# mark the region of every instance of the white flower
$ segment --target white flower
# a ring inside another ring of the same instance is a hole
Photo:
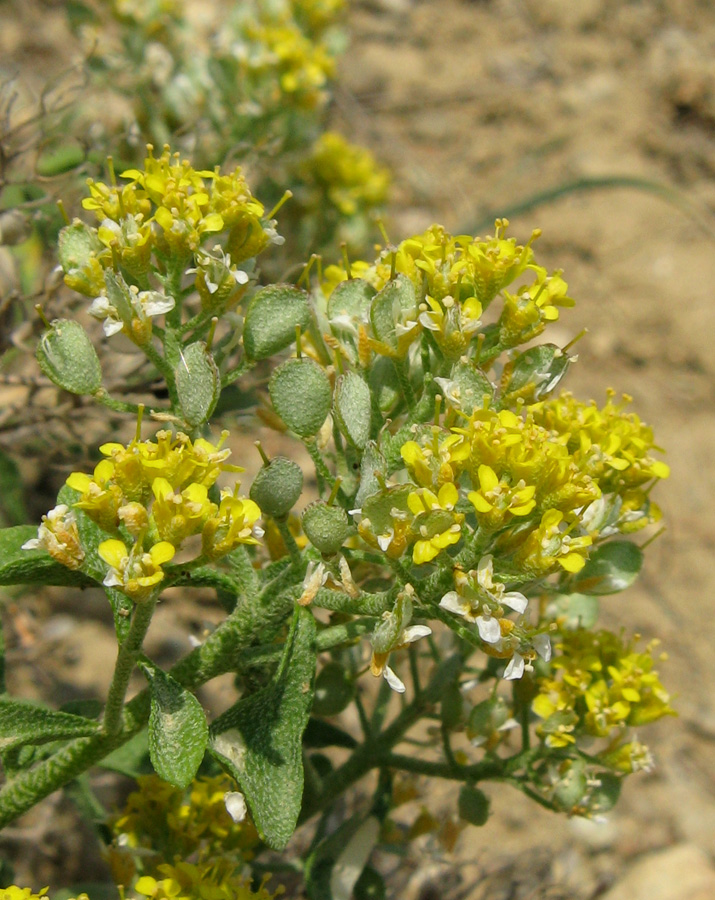
[[[534,649],[542,659],[547,662],[551,660],[552,650],[549,635],[541,633],[534,636],[531,642]]]
[[[503,677],[506,680],[517,680],[522,678],[525,670],[525,659],[518,653],[514,653],[514,655],[506,667]]]
[[[397,693],[404,693],[406,689],[405,685],[388,665],[384,669],[383,674],[390,688]]]
[[[247,814],[247,805],[243,794],[237,791],[234,791],[225,793],[224,798],[227,811],[234,822],[239,823],[243,821]]]
[[[501,638],[501,629],[497,618],[490,616],[480,616],[476,618],[476,622],[480,637],[485,642],[491,644],[497,643]]]

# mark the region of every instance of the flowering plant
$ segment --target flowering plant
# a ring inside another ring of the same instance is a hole
[[[166,148],[158,158],[150,151],[144,165],[106,183],[91,183],[84,205],[97,223],[69,222],[60,235],[59,258],[68,285],[87,297],[108,341],[128,340],[144,355],[151,380],[162,379],[167,399],[133,404],[105,389],[101,364],[89,337],[76,319],[48,321],[37,352],[40,367],[60,388],[137,417],[136,434],[130,442],[107,441],[92,472],[73,472],[41,525],[0,530],[0,583],[100,586],[111,605],[119,647],[113,678],[100,718],[0,697],[0,748],[7,781],[0,791],[0,824],[8,822],[142,733],[157,779],[145,780],[113,826],[116,838],[108,850],[118,882],[137,897],[199,896],[198,884],[217,886],[217,896],[243,896],[245,868],[262,873],[261,854],[285,848],[298,825],[318,820],[312,842],[297,865],[310,897],[349,896],[380,840],[389,833],[403,775],[450,779],[459,784],[460,823],[483,826],[490,812],[484,782],[505,782],[551,810],[596,817],[614,806],[624,777],[653,765],[638,729],[674,711],[654,666],[656,645],[595,628],[599,598],[627,589],[641,570],[644,547],[633,538],[661,517],[650,492],[669,473],[649,427],[612,392],[601,407],[557,390],[574,358],[566,348],[538,339],[573,303],[561,271],[548,272],[535,258],[536,232],[521,246],[500,219],[488,237],[452,236],[439,226],[381,250],[375,260],[305,268],[298,284],[261,284],[258,258],[280,241],[275,220],[250,190],[241,171],[197,170]],[[308,451],[316,490],[304,489],[305,471],[289,456],[267,457],[245,495],[240,493],[227,430],[217,438],[212,425],[222,392],[258,372],[269,373],[259,412]],[[169,588],[212,588],[227,616],[205,639],[166,672],[143,652],[143,643],[157,605]],[[209,723],[195,691],[211,678],[234,672],[240,696]],[[346,821],[336,822],[336,801],[373,769],[380,772],[375,796]],[[429,721],[427,748],[409,752],[414,729]],[[129,679],[139,669],[147,687],[128,700]],[[353,707],[358,734],[342,713]],[[152,827],[151,809],[169,829]]]

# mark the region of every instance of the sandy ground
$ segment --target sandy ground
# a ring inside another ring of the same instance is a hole
[[[715,897],[715,700],[715,598],[712,556],[715,543],[714,388],[715,305],[711,298],[715,273],[715,9],[708,0],[422,0],[375,0],[351,4],[353,44],[343,61],[334,119],[347,134],[370,145],[395,174],[396,194],[388,230],[395,241],[436,221],[456,232],[487,232],[492,215],[510,213],[513,234],[523,239],[540,226],[539,250],[545,265],[563,268],[578,307],[563,314],[550,339],[565,343],[587,326],[567,386],[578,395],[602,400],[607,386],[634,396],[634,408],[656,431],[673,473],[657,494],[668,529],[650,549],[641,581],[625,595],[603,601],[603,623],[660,638],[671,659],[663,666],[663,679],[676,695],[680,717],[659,723],[645,734],[658,762],[655,772],[628,780],[620,804],[603,825],[557,818],[507,790],[492,790],[494,813],[486,829],[464,831],[451,856],[423,847],[393,871],[389,895],[409,900],[495,900],[549,898],[628,900],[706,900]],[[19,609],[20,636],[25,616],[31,665],[16,679],[18,691],[59,689],[68,695],[102,687],[108,642],[102,600],[90,600],[79,623],[72,599],[55,589],[29,612]],[[60,823],[70,815],[53,799],[0,841],[35,887],[101,871],[90,853],[83,857]],[[155,651],[175,649],[195,611],[178,624],[166,617],[155,631]],[[427,800],[436,811],[454,801],[450,791],[435,785]],[[28,854],[26,834],[40,834]]]

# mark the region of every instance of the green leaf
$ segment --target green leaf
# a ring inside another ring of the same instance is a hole
[[[24,501],[23,485],[19,470],[14,460],[0,449],[0,524],[15,525],[27,522],[27,514]]]
[[[375,289],[365,280],[358,278],[354,278],[339,283],[332,292],[328,301],[327,308],[328,317],[333,325],[332,320],[339,317],[346,317],[358,323],[363,323],[367,321],[372,300],[376,293]]]
[[[161,778],[179,788],[186,788],[194,778],[203,759],[208,742],[208,727],[203,709],[197,698],[166,673],[157,667],[142,665],[149,683],[151,699],[150,716],[148,726],[150,759],[155,770]]]
[[[309,301],[307,292],[294,286],[278,284],[268,286],[258,291],[252,299],[247,309],[244,326],[243,340],[246,353],[250,359],[259,360],[266,358],[288,347],[295,341],[297,324],[303,332],[309,328],[311,320]]]
[[[635,581],[643,564],[643,553],[636,544],[626,541],[612,541],[597,548],[591,555],[583,569],[575,575],[571,583],[576,591],[587,594],[605,595],[623,591]]]
[[[262,838],[274,849],[279,850],[285,847],[295,828],[301,808],[304,776],[302,754],[302,738],[313,702],[313,682],[316,660],[315,642],[316,630],[315,620],[309,610],[297,606],[280,664],[270,683],[263,689],[241,700],[216,719],[210,729],[212,751],[229,773],[237,780],[250,808],[252,816]]]
[[[371,410],[371,397],[370,390],[366,382],[356,373],[350,372],[339,377],[336,384],[333,405],[337,424],[339,429],[355,447],[361,450],[365,448],[370,436]]]
[[[99,726],[98,722],[68,713],[55,711],[45,707],[6,697],[0,697],[0,751],[4,752],[28,744],[41,744],[51,741],[92,735],[98,732]]]
[[[57,562],[44,550],[23,550],[22,545],[27,541],[37,537],[38,527],[31,524],[0,529],[0,585],[39,584],[60,586],[69,585],[84,587],[92,585],[92,581],[81,570],[71,570]]]
[[[288,359],[274,371],[269,384],[269,393],[276,411],[285,424],[294,432],[304,438],[314,436],[320,429],[330,411],[332,392],[330,381],[324,369],[309,357]]]

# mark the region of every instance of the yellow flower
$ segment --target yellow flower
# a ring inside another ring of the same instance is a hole
[[[256,544],[263,535],[263,530],[256,524],[261,515],[261,510],[255,502],[245,497],[238,497],[235,492],[223,491],[221,495],[221,501],[217,512],[206,520],[202,532],[202,552],[210,558],[215,559],[226,554],[240,544]]]
[[[522,517],[528,515],[536,505],[534,497],[536,490],[535,485],[526,485],[523,479],[513,485],[501,480],[490,466],[480,464],[478,471],[480,489],[469,493],[468,498],[475,508],[480,523],[491,529],[497,529],[508,523],[512,516]]]
[[[153,480],[152,489],[155,498],[152,508],[152,514],[159,535],[163,541],[168,541],[177,549],[187,537],[199,532],[208,518],[217,511],[217,506],[208,499],[208,490],[205,485],[192,482],[180,493],[176,493],[167,479],[160,477]]]
[[[114,481],[114,464],[109,460],[102,460],[96,466],[92,476],[78,472],[71,473],[66,482],[69,487],[81,493],[82,497],[74,504],[77,508],[82,509],[105,531],[114,531],[119,523],[118,511],[125,501],[121,488]]]
[[[137,603],[145,601],[153,596],[165,575],[161,566],[171,560],[175,554],[175,546],[165,541],[154,544],[146,553],[139,542],[129,551],[123,542],[117,539],[111,539],[100,543],[97,551],[99,555],[110,567],[103,583],[108,587],[116,587]]]
[[[514,561],[526,571],[536,576],[544,575],[558,566],[571,573],[575,573],[581,570],[585,564],[592,538],[587,535],[574,537],[569,534],[569,529],[561,526],[565,524],[563,513],[555,509],[550,509],[544,513],[538,526],[529,532],[513,555]],[[510,551],[508,536],[502,545],[504,550]]]
[[[422,564],[431,561],[449,546],[456,544],[461,539],[461,526],[464,518],[463,514],[454,512],[454,508],[458,500],[458,491],[453,483],[445,483],[436,495],[427,488],[421,488],[408,495],[408,507],[415,517],[413,528],[420,536],[413,547],[413,559],[415,563]]]

